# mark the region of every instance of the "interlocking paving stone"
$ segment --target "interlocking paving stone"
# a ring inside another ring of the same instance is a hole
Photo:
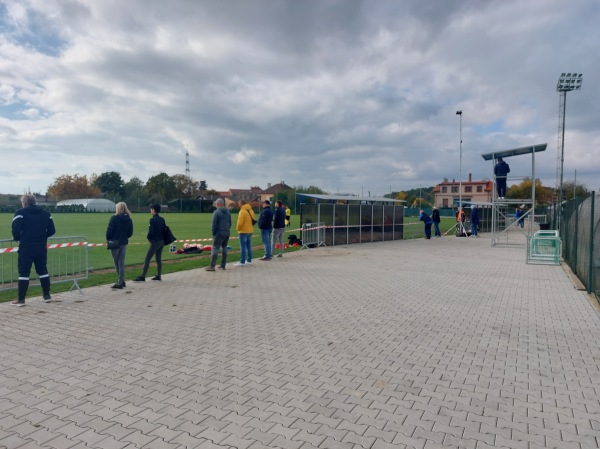
[[[165,275],[161,284],[133,285],[117,293],[104,286],[54,295],[57,301],[47,304],[33,297],[22,310],[0,303],[0,353],[0,447],[114,448],[123,449],[297,448],[451,448],[522,447],[597,448],[600,437],[600,343],[595,341],[600,319],[583,292],[574,289],[562,267],[525,264],[525,247],[491,247],[488,240],[446,237],[432,241],[413,240],[313,249],[289,254],[275,263],[212,274],[199,270]]]

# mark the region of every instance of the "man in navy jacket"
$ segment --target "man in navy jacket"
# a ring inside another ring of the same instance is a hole
[[[18,299],[11,304],[20,307],[25,305],[25,299],[29,284],[29,278],[32,265],[34,265],[42,288],[44,301],[51,302],[50,287],[50,278],[47,268],[47,239],[55,234],[55,227],[50,213],[38,207],[34,195],[28,194],[21,197],[22,208],[15,212],[12,223],[12,231],[13,239],[19,242],[18,257]]]
[[[261,231],[261,237],[265,252],[264,256],[259,259],[268,261],[272,259],[271,237],[273,226],[273,212],[270,206],[270,200],[266,200],[262,202],[263,209],[258,220],[258,226]]]

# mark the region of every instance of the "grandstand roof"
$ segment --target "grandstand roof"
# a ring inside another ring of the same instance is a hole
[[[400,200],[383,197],[367,196],[339,195],[314,194],[302,193],[297,193],[295,194],[301,197],[313,198],[317,200],[317,202],[338,202],[343,201],[343,202],[374,203],[406,203],[406,200]]]

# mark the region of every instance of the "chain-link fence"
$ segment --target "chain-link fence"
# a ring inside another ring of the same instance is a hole
[[[564,260],[585,286],[588,292],[600,297],[600,211],[598,211],[597,203],[600,196],[593,192],[587,197],[574,199],[565,202],[559,218],[560,222],[560,234],[563,244],[563,256]],[[549,210],[549,216],[555,215],[553,210]],[[557,226],[554,219],[552,225]]]

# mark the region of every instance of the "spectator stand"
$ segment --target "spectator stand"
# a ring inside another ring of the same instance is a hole
[[[494,173],[494,186],[492,200],[492,230],[491,245],[523,245],[523,233],[529,242],[535,230],[536,225],[533,219],[535,215],[535,153],[545,151],[547,143],[482,154],[483,159],[492,162],[492,173],[498,158],[507,159],[516,156],[531,155],[531,174],[526,176],[507,176],[507,181],[523,180],[529,176],[532,181],[532,190],[529,198],[509,199],[499,199],[497,195],[496,178]],[[523,228],[519,228],[518,221],[513,218],[517,208],[524,208],[525,212],[522,218],[526,224]],[[511,167],[511,173],[523,172],[523,165],[517,165],[507,161]]]
[[[319,224],[318,228],[323,230],[318,237],[319,243],[329,246],[334,245],[380,241],[398,240],[403,239],[404,211],[404,200],[398,200],[382,197],[369,197],[346,195],[329,195],[298,193],[300,205],[300,223],[303,228],[309,223],[314,230],[313,224]],[[303,245],[307,244],[302,236]]]

